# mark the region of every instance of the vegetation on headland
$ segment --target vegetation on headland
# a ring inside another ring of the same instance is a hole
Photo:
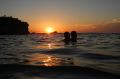
[[[58,34],[58,32],[57,31],[54,31],[50,34]]]
[[[25,34],[29,34],[29,29],[28,28],[29,24],[26,22],[22,21],[17,18],[10,17],[6,16],[1,16],[0,19],[0,35],[18,35]]]

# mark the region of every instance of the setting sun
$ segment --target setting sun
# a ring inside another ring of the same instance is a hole
[[[49,27],[50,28],[46,28],[46,33],[50,34],[51,33],[54,31],[53,28]]]

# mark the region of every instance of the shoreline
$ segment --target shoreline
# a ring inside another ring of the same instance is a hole
[[[47,74],[45,73],[50,74],[58,74],[60,73],[65,74],[78,75],[76,76],[84,75],[90,77],[88,76],[93,77],[99,77],[113,79],[119,79],[120,77],[120,75],[119,74],[115,74],[99,70],[87,67],[73,66],[47,66],[49,67],[43,66],[37,66],[29,65],[13,64],[0,64],[0,78],[5,79],[7,78],[2,77],[10,74],[22,73],[25,72],[30,73],[34,74],[33,73],[37,72],[37,74]]]

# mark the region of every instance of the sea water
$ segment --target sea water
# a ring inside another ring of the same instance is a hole
[[[68,44],[64,43],[64,38],[63,34],[39,34],[21,35],[1,35],[0,38],[0,64],[20,64],[24,65],[43,66],[48,66],[46,67],[55,66],[73,66],[88,67],[93,68],[104,71],[113,73],[120,74],[120,34],[104,33],[85,33],[81,34],[82,33],[78,34],[77,43],[73,43],[71,42]]]

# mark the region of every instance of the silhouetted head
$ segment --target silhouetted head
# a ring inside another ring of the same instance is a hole
[[[77,37],[77,35],[76,31],[72,31],[71,33],[71,37]]]
[[[77,35],[76,31],[72,31],[71,34],[71,41],[73,42],[77,42]]]
[[[64,35],[65,39],[64,40],[65,43],[69,43],[70,41],[70,33],[69,32],[65,32]]]
[[[64,35],[65,39],[70,39],[70,33],[69,32],[65,32]]]

